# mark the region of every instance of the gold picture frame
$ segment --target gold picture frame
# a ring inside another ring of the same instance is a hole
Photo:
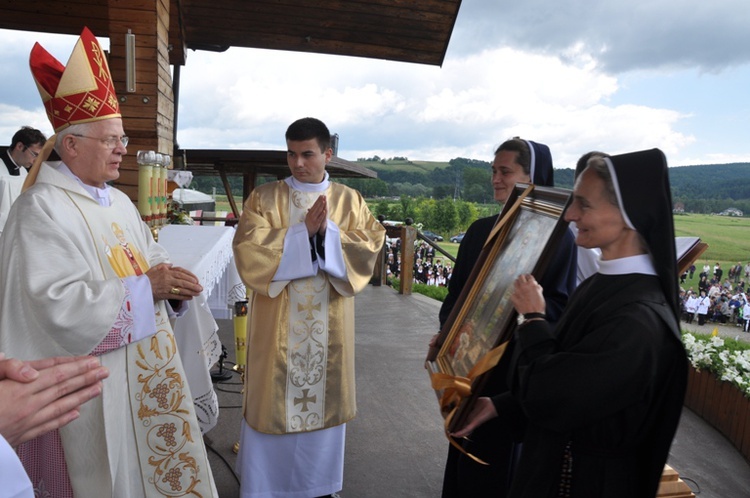
[[[460,426],[487,377],[484,373],[497,363],[507,342],[515,331],[517,315],[510,300],[513,283],[520,274],[531,273],[539,280],[567,227],[567,223],[561,219],[571,195],[570,190],[521,184],[517,183],[484,246],[465,287],[439,335],[437,343],[442,346],[430,350],[425,363],[440,403],[442,416],[451,418],[446,426],[450,430]]]

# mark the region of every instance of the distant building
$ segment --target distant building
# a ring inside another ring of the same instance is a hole
[[[684,214],[685,212],[684,202],[678,202],[674,204],[673,209],[673,213],[680,214]]]
[[[719,213],[719,215],[724,216],[742,217],[744,216],[743,212],[739,209],[735,208],[729,208]]]

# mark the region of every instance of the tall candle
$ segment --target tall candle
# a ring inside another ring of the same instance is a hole
[[[162,165],[162,166],[159,170],[160,175],[158,184],[159,186],[160,208],[160,215],[161,223],[164,224],[166,223],[167,210],[167,169],[166,165]]]
[[[138,189],[138,209],[142,217],[146,222],[150,217],[151,213],[149,201],[150,191],[151,186],[152,166],[149,164],[139,164]]]
[[[149,202],[151,210],[150,223],[151,226],[155,226],[158,216],[158,187],[157,183],[159,174],[158,171],[159,165],[153,162],[152,167],[152,174],[150,178],[150,198]]]
[[[246,345],[248,302],[246,301],[237,301],[234,305],[235,310],[233,322],[234,327],[235,349],[235,359],[237,367],[243,371],[246,364]]]

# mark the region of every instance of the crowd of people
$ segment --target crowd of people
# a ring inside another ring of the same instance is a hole
[[[425,242],[418,242],[415,245],[413,272],[413,283],[418,283],[433,286],[447,287],[453,274],[453,266],[449,260],[444,262],[443,258],[436,257],[436,253],[435,248]],[[386,252],[387,256],[386,269],[388,283],[392,278],[401,279],[401,239],[395,239],[386,243]]]
[[[740,262],[730,267],[727,278],[722,279],[723,271],[719,262],[712,267],[708,264],[704,265],[699,275],[698,290],[692,287],[680,289],[680,301],[683,320],[688,323],[693,323],[696,319],[699,326],[707,323],[730,324],[740,327],[746,332],[750,332],[750,304],[746,292],[746,283],[750,276],[750,262],[744,265]],[[680,283],[684,284],[687,278],[693,278],[696,268],[694,264],[680,277]]]

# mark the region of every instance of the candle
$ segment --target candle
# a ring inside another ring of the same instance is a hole
[[[161,223],[164,224],[166,223],[167,210],[167,168],[165,163],[159,170],[160,175],[159,182],[160,212]]]
[[[149,151],[137,151],[137,161],[139,166],[138,187],[138,209],[143,220],[148,222],[151,216],[150,199],[149,201],[151,186],[152,166],[150,163]]]
[[[158,171],[159,165],[156,163],[152,163],[152,173],[150,179],[150,193],[149,202],[151,211],[150,212],[150,226],[156,226],[158,215],[158,186],[157,184],[159,175]]]
[[[237,368],[238,369],[244,372],[244,368],[246,364],[246,343],[247,323],[248,301],[237,301],[234,306],[235,310],[235,315],[233,321],[234,327],[235,349],[235,360]]]

